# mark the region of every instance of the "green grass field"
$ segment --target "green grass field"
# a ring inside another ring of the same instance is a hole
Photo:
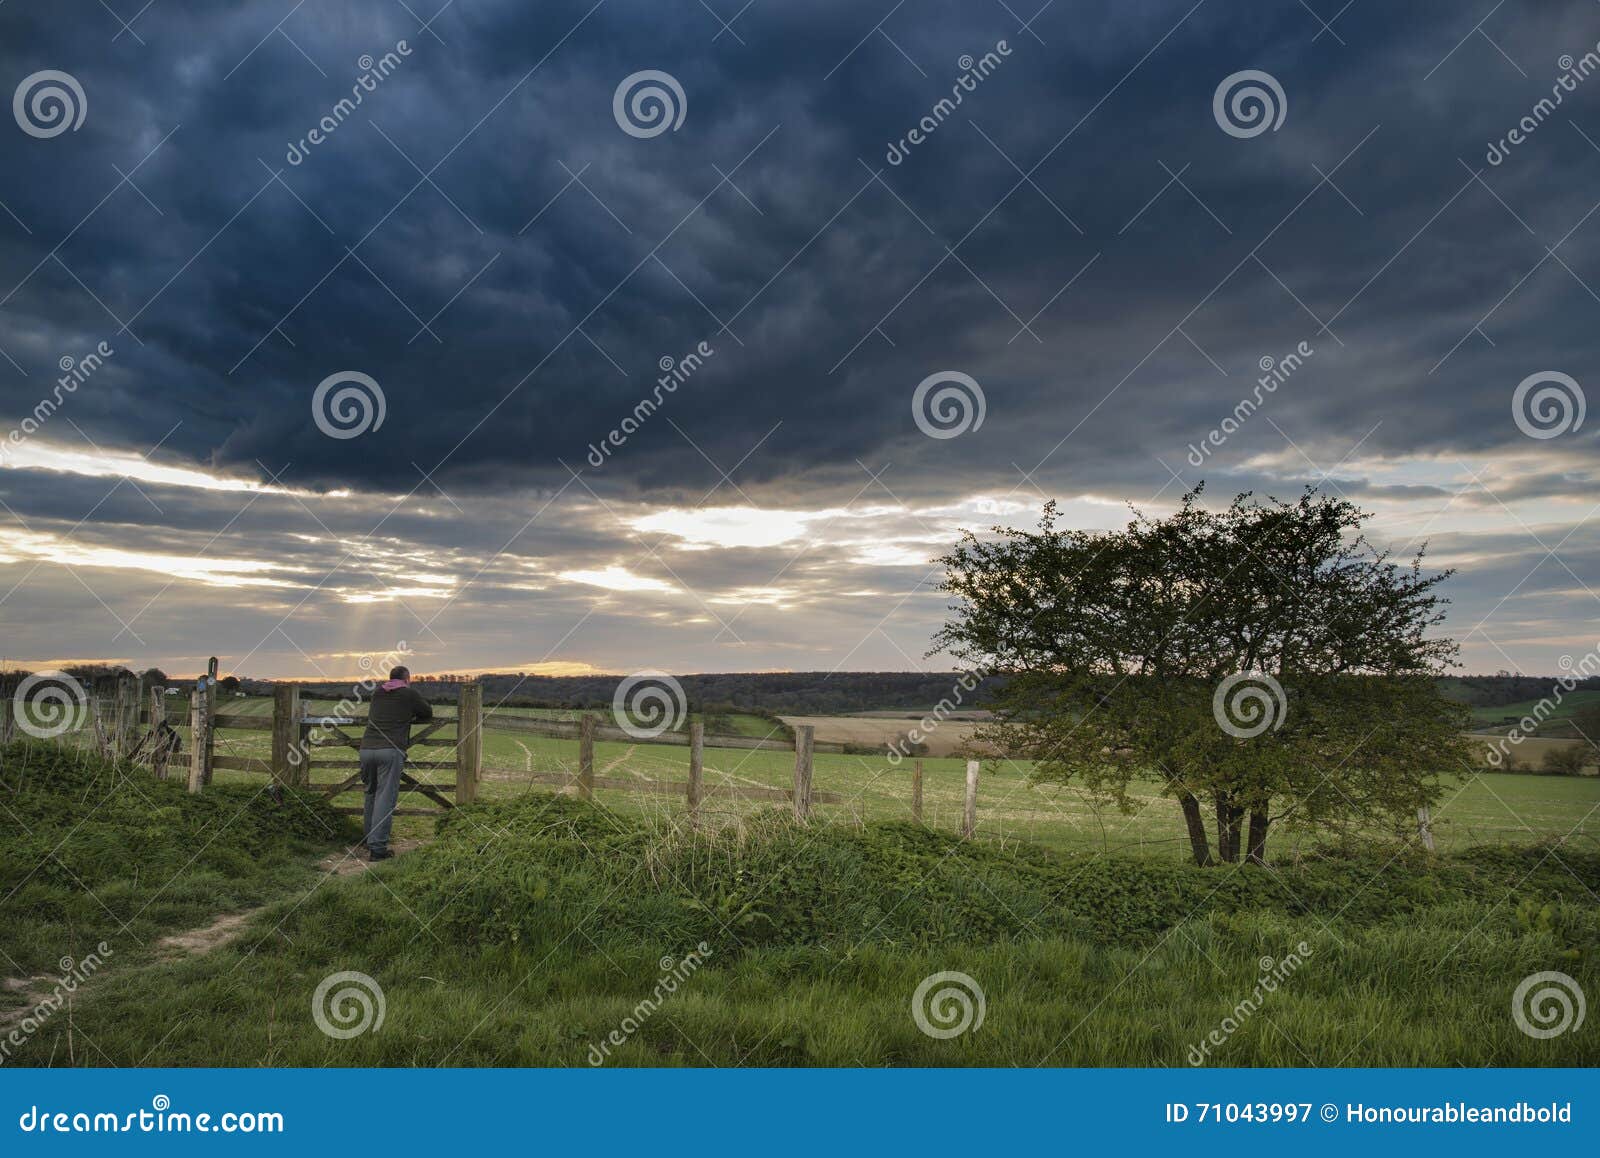
[[[1472,708],[1472,730],[1503,733],[1510,727],[1539,710],[1539,704],[1545,703],[1548,716],[1537,732],[1545,738],[1576,739],[1578,734],[1571,724],[1572,717],[1579,711],[1600,702],[1600,691],[1588,690],[1575,690],[1564,695],[1560,704],[1551,704],[1546,701],[1530,700],[1503,705]]]
[[[1132,789],[1135,811],[1125,815],[1074,786],[1032,783],[1030,762],[983,760],[979,793],[979,837],[1004,844],[1023,840],[1063,851],[1090,851],[1183,859],[1188,845],[1176,806],[1153,779]],[[1435,840],[1442,851],[1499,843],[1523,844],[1569,837],[1579,843],[1600,841],[1600,776],[1559,777],[1487,772],[1465,780],[1447,779],[1445,796],[1431,818]],[[819,753],[814,756],[814,788],[842,795],[843,803],[817,806],[829,821],[848,823],[911,819],[912,761],[892,764],[886,757]],[[559,790],[529,778],[529,772],[577,775],[578,747],[575,740],[495,729],[492,712],[485,728],[480,799],[497,801]],[[785,788],[793,786],[792,752],[708,747],[704,753],[707,785]],[[603,776],[683,783],[687,776],[687,749],[681,746],[601,741],[596,744],[596,773]],[[937,831],[957,832],[964,803],[965,761],[951,758],[924,758],[924,824]],[[622,817],[665,819],[683,813],[683,798],[600,789],[595,799]],[[217,732],[216,753],[267,759],[270,747],[269,732],[224,729]],[[767,806],[713,798],[704,806],[708,823],[733,823]],[[221,712],[271,716],[270,699],[222,699]],[[498,708],[501,715],[571,721],[580,713],[558,709]],[[770,722],[754,715],[735,717],[743,736],[781,738]],[[401,817],[396,821],[399,836],[421,838],[431,834],[432,819]],[[263,786],[266,778],[257,774],[218,770],[217,782]],[[1304,847],[1305,837],[1276,833],[1273,855],[1284,856]],[[415,748],[414,759],[451,761],[453,748]],[[418,780],[452,783],[455,773],[445,769],[417,772]],[[334,702],[305,702],[308,715],[333,710]],[[330,784],[343,777],[334,770],[317,769],[316,781]],[[341,748],[317,749],[317,759],[340,759]],[[347,807],[360,804],[360,794],[348,793],[334,802]],[[402,805],[429,806],[425,798],[402,798]]]
[[[456,811],[430,845],[352,876],[314,867],[349,836],[312,796],[291,793],[278,805],[248,786],[220,784],[196,797],[174,784],[123,784],[103,761],[61,748],[19,744],[3,751],[5,810],[0,811],[0,947],[10,959],[8,992],[0,1021],[27,1029],[5,1059],[26,1065],[1515,1065],[1593,1065],[1600,1059],[1595,1021],[1546,1040],[1520,1031],[1510,1001],[1520,979],[1558,969],[1590,993],[1600,990],[1600,854],[1577,844],[1483,847],[1437,856],[1372,847],[1306,856],[1299,863],[1197,869],[1169,859],[962,840],[908,823],[796,825],[774,807],[706,832],[540,792]],[[355,971],[383,1002],[384,1024],[344,1039],[323,1030],[339,1009],[315,994],[330,975]],[[63,953],[76,958],[103,940],[107,962],[61,1011],[24,1021]],[[918,991],[948,972],[975,1009],[965,1032],[943,1039],[918,1027],[949,1025]],[[158,937],[203,915],[237,913],[237,930],[201,947],[175,948]]]

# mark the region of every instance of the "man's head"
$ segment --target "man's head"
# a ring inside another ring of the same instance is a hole
[[[391,668],[389,675],[389,680],[405,681],[409,681],[410,673],[407,667],[402,665]]]

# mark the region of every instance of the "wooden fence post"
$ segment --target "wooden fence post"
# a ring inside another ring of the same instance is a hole
[[[102,757],[111,758],[114,754],[114,731],[108,731],[106,720],[106,710],[101,693],[105,688],[104,680],[89,685],[89,718],[93,728],[96,749]]]
[[[126,752],[131,756],[140,746],[141,741],[140,724],[143,707],[142,698],[142,682],[138,676],[129,676],[126,680],[127,687],[125,737]]]
[[[14,693],[7,689],[0,688],[6,693],[0,697],[0,743],[9,743],[13,737],[15,720],[15,705],[12,697]]]
[[[814,727],[810,725],[798,725],[795,730],[795,754],[793,808],[795,820],[808,821],[811,812],[812,802]]]
[[[167,775],[167,767],[169,755],[164,736],[164,727],[166,720],[165,687],[158,685],[153,685],[150,690],[149,725],[149,754],[151,770],[157,779],[165,779]]]
[[[924,772],[923,761],[919,759],[914,762],[912,782],[912,812],[914,820],[920,824],[923,820],[923,778]]]
[[[130,700],[134,711],[138,710],[134,692],[129,676],[119,676],[116,683],[112,717],[111,744],[113,759],[126,760],[131,748],[132,734],[129,720]]]
[[[482,758],[482,685],[476,680],[461,686],[458,695],[458,722],[456,756],[456,781],[455,800],[458,805],[471,804],[476,798]]]
[[[191,698],[191,754],[188,781],[188,792],[198,794],[211,778],[210,761],[212,750],[212,730],[209,705],[210,687],[198,681]]]
[[[1426,805],[1417,809],[1417,815],[1420,838],[1425,849],[1430,852],[1435,851],[1435,844],[1431,828],[1431,820],[1430,811]]]
[[[292,761],[292,754],[296,752],[299,739],[299,724],[301,713],[299,687],[291,684],[274,685],[273,720],[271,739],[270,767],[274,781],[281,786],[293,786],[300,778],[299,773],[307,768],[308,750],[299,749],[299,766]]]
[[[977,820],[977,796],[979,769],[980,765],[978,760],[968,760],[966,764],[966,775],[965,798],[962,831],[963,838],[971,838],[975,832]]]
[[[592,714],[584,713],[580,719],[579,761],[578,787],[580,799],[592,801],[594,793],[594,747],[596,720]]]
[[[687,789],[687,802],[691,825],[698,822],[703,786],[703,754],[704,726],[702,721],[694,721],[689,724],[689,769]]]

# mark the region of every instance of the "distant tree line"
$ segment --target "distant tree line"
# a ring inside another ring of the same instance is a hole
[[[1502,670],[1491,676],[1477,675],[1444,677],[1440,681],[1441,694],[1450,699],[1475,707],[1491,707],[1536,700],[1549,694],[1554,677],[1520,674]],[[1576,685],[1580,690],[1600,690],[1600,678],[1590,677]]]
[[[955,672],[838,672],[705,673],[677,677],[695,712],[745,712],[755,714],[839,714],[867,711],[925,712],[949,695]],[[609,708],[621,675],[544,676],[498,673],[481,676],[486,703],[516,706],[580,709]],[[1549,693],[1554,677],[1502,672],[1491,675],[1443,676],[1436,683],[1443,697],[1477,708],[1533,701]],[[138,672],[120,665],[78,664],[62,669],[87,689],[109,687],[126,674],[137,676],[143,685],[193,689],[194,678],[172,678],[157,667]],[[218,681],[224,691],[242,690],[249,695],[270,695],[275,681],[228,675]],[[419,680],[415,686],[432,700],[452,702],[461,677]],[[308,695],[340,697],[349,692],[350,680],[297,681]],[[979,685],[966,706],[983,709],[1006,683],[1003,677],[987,677]],[[31,671],[17,668],[0,674],[0,688],[7,697]],[[1591,678],[1578,685],[1583,690],[1600,690],[1600,678]]]
[[[878,710],[925,711],[949,695],[958,673],[950,672],[725,673],[676,676],[692,712],[713,714],[834,714]],[[609,710],[623,675],[543,676],[493,673],[479,676],[486,704],[583,710]],[[413,686],[432,701],[451,702],[457,693],[457,682],[422,679],[413,680]],[[307,696],[340,695],[348,691],[348,682],[297,681]],[[975,708],[1004,681],[994,678],[983,681],[972,697]],[[243,688],[250,692],[255,681],[245,680]]]

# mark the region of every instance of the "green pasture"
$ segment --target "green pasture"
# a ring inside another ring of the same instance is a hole
[[[1133,812],[1125,814],[1071,785],[1033,784],[1031,763],[992,759],[982,761],[979,790],[979,838],[997,842],[1029,841],[1064,851],[1096,851],[1183,858],[1188,847],[1177,808],[1154,779],[1132,786]],[[1580,841],[1600,840],[1600,777],[1560,777],[1484,772],[1465,780],[1447,779],[1445,796],[1431,818],[1435,839],[1441,850],[1495,843],[1523,844],[1571,836]],[[563,790],[531,779],[530,773],[578,774],[577,740],[494,728],[495,715],[572,721],[580,713],[561,709],[499,708],[490,713],[485,731],[480,799],[492,801]],[[816,806],[820,818],[850,824],[912,819],[912,759],[894,765],[886,756],[815,754],[813,788],[841,795],[843,803]],[[597,741],[596,775],[648,782],[686,782],[688,751],[683,745]],[[704,776],[707,786],[789,788],[793,784],[793,752],[706,747]],[[965,787],[965,761],[952,758],[924,758],[923,823],[937,831],[959,830]],[[595,800],[622,817],[664,819],[684,811],[683,797],[599,789]],[[270,732],[219,729],[216,753],[265,759],[269,754]],[[772,805],[719,798],[713,793],[703,806],[707,824],[735,824]],[[259,698],[221,701],[220,712],[270,716],[271,701]],[[397,835],[423,839],[431,833],[431,818],[400,817]],[[772,723],[753,715],[738,718],[743,735],[776,737]],[[1273,855],[1282,856],[1303,848],[1307,837],[1275,832]],[[453,761],[453,747],[417,747],[411,755],[418,761]],[[261,775],[218,770],[217,781],[265,784]],[[453,768],[416,772],[425,783],[453,783]],[[318,769],[315,780],[329,784],[343,777],[335,769]],[[333,711],[334,702],[307,702],[307,714]],[[342,759],[344,749],[320,748],[316,759]],[[425,797],[406,796],[401,805],[428,806]],[[359,805],[359,794],[347,793],[336,804]]]

